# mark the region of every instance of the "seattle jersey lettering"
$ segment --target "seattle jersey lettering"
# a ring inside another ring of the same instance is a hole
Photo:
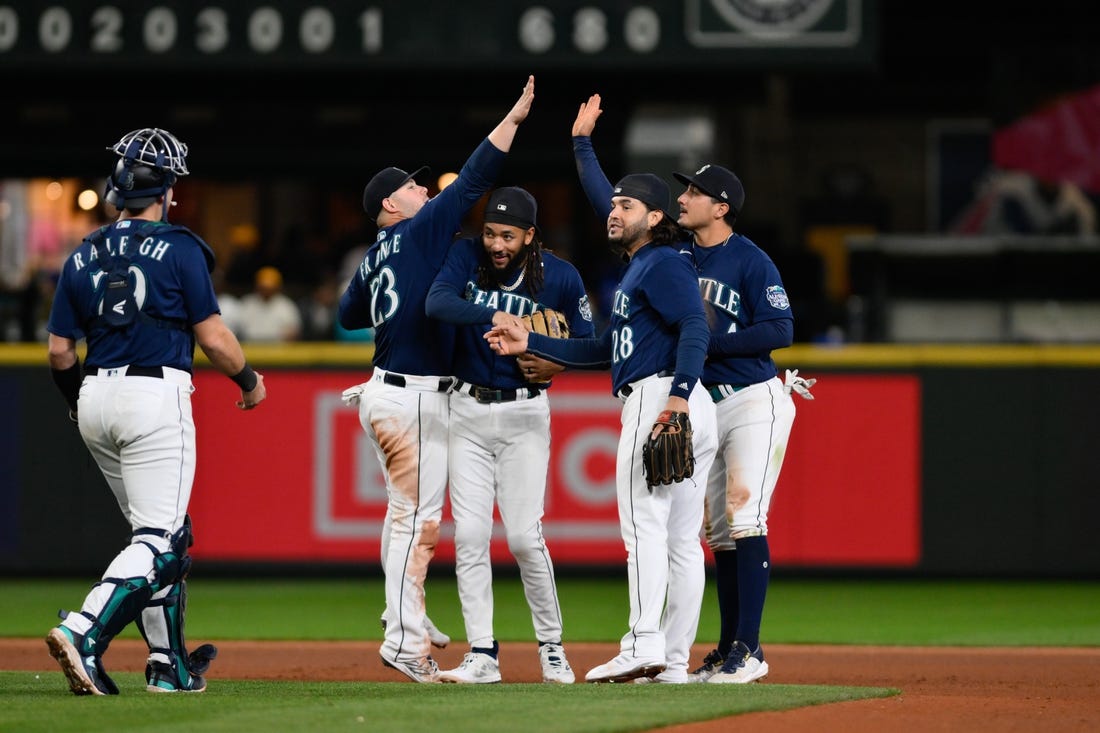
[[[700,290],[704,301],[727,313],[732,317],[740,319],[741,306],[741,294],[722,282],[714,279],[699,277]]]
[[[467,283],[464,295],[465,299],[493,310],[499,310],[519,317],[532,314],[537,308],[537,303],[526,296],[515,293],[508,293],[500,291],[482,291],[473,281]]]

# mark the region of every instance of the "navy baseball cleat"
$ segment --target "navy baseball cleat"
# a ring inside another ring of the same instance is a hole
[[[94,655],[82,655],[78,649],[83,643],[83,636],[75,633],[62,625],[52,629],[45,639],[51,654],[59,664],[73,693],[77,695],[118,695],[120,690],[106,673],[98,656]]]
[[[706,654],[701,665],[690,673],[689,677],[692,682],[707,682],[710,678],[721,669],[726,659],[718,649],[714,649]]]
[[[145,673],[147,684],[146,691],[156,693],[193,692],[200,693],[206,690],[206,682],[204,677],[179,670],[178,665],[156,661],[147,663]]]

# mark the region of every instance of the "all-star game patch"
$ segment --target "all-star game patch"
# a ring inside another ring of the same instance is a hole
[[[777,285],[773,285],[766,288],[766,296],[769,303],[772,307],[781,310],[789,309],[790,306],[787,294],[783,286]]]

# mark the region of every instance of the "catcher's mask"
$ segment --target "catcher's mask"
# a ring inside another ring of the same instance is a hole
[[[173,186],[178,178],[189,173],[186,164],[187,146],[168,131],[157,128],[142,128],[128,133],[112,146],[106,148],[121,156],[107,182],[105,199],[117,209],[141,209],[149,206]]]

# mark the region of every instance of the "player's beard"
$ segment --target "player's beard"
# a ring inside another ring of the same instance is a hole
[[[515,278],[516,273],[524,267],[526,263],[529,251],[529,246],[524,246],[520,251],[510,258],[503,267],[498,268],[492,258],[489,258],[490,264],[490,276],[498,286],[502,284],[510,284]]]
[[[618,236],[608,235],[609,246],[614,253],[630,255],[645,242],[649,240],[649,230],[645,218],[630,225],[621,225]]]

